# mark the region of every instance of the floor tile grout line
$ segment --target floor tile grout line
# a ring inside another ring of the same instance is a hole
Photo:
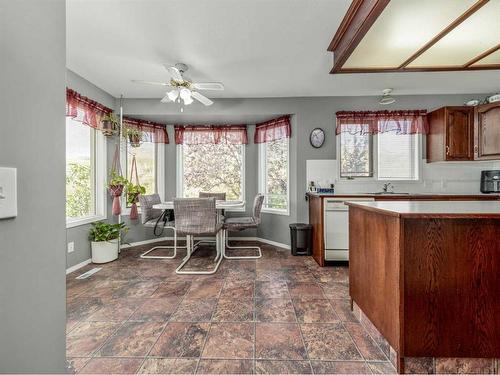
[[[169,317],[167,321],[166,320],[165,325],[153,344],[150,348],[145,356],[143,361],[142,361],[141,365],[137,371],[137,372],[141,371],[144,364],[148,358],[151,352],[158,342],[160,338],[166,330],[170,323],[170,320],[177,310],[179,309],[187,294],[192,285],[191,281],[188,289],[184,294],[178,304],[176,308]],[[159,287],[152,294],[152,295],[157,291]]]
[[[214,309],[212,312],[211,317],[209,323],[208,330],[205,337],[203,344],[201,348],[200,353],[194,373],[195,375],[198,371],[199,366],[201,361],[203,357],[203,353],[209,337],[212,327],[212,321],[219,302],[220,296],[225,285],[227,281],[224,277],[222,285],[217,297],[217,301]]]

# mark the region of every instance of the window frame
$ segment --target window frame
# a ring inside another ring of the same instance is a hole
[[[93,128],[89,127],[92,135],[91,140],[91,171],[93,180],[94,192],[93,191],[94,196],[95,214],[84,217],[71,220],[66,217],[66,228],[72,228],[102,220],[107,219],[107,188],[106,184],[107,150],[107,146],[106,137],[99,131]]]
[[[179,143],[176,147],[176,197],[183,197],[184,187],[184,183],[183,179],[184,169],[183,160],[184,162],[183,153],[183,145]],[[243,205],[242,207],[225,209],[225,211],[232,212],[246,212],[246,149],[245,144],[241,144],[241,153],[242,161],[241,172],[242,180],[241,184],[242,188],[242,197]]]
[[[347,180],[351,180],[357,178],[367,179],[371,179],[375,177],[376,173],[375,169],[374,156],[375,152],[374,145],[376,146],[376,142],[374,142],[374,138],[373,134],[368,134],[368,145],[369,151],[368,149],[369,159],[369,175],[365,176],[342,176],[342,171],[341,164],[342,166],[341,149],[341,143],[342,133],[340,133],[337,138],[338,138],[337,147],[338,152],[337,153],[339,164],[338,172],[339,178]]]
[[[267,170],[266,166],[267,156],[267,143],[260,143],[258,146],[258,183],[259,191],[266,196],[266,186]],[[287,172],[287,194],[286,198],[287,202],[287,209],[281,209],[271,208],[267,207],[263,204],[261,212],[278,215],[290,216],[290,138],[283,138],[286,142],[287,148]]]
[[[371,134],[370,137],[371,146],[370,159],[372,171],[372,176],[357,176],[347,177],[341,176],[341,169],[340,165],[341,159],[340,145],[341,140],[340,133],[336,138],[336,155],[338,163],[337,177],[338,181],[345,182],[360,179],[364,182],[368,181],[379,182],[388,182],[392,181],[401,182],[409,184],[422,182],[423,162],[423,153],[422,149],[423,139],[423,134],[413,134],[416,138],[415,146],[417,151],[417,164],[416,171],[418,175],[418,179],[408,179],[386,178],[380,179],[378,171],[378,135]]]

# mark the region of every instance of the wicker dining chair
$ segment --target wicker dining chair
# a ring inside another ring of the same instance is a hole
[[[153,194],[149,195],[140,195],[139,200],[141,212],[141,222],[146,227],[154,228],[156,225],[159,218],[162,214],[164,210],[152,208],[155,205],[161,203],[161,199],[159,194]],[[158,225],[163,225],[164,229],[172,230],[174,235],[174,246],[156,246],[148,250],[139,256],[140,258],[147,259],[172,259],[176,257],[178,248],[185,248],[185,246],[177,246],[177,231],[175,227],[175,221],[168,221],[164,223],[158,223]],[[174,249],[173,255],[169,256],[149,255],[147,254],[159,249]]]
[[[178,233],[186,236],[187,255],[175,271],[179,274],[214,274],[218,269],[223,257],[222,255],[224,240],[222,228],[222,223],[217,222],[216,203],[215,198],[178,198],[174,200],[175,227]],[[217,263],[212,271],[183,271],[182,269],[189,260],[195,249],[194,242],[194,236],[212,236],[216,235],[216,256],[213,260]]]
[[[260,246],[229,246],[229,237],[227,233],[229,231],[240,231],[253,228],[258,228],[261,222],[261,213],[264,197],[262,194],[257,194],[254,199],[253,209],[251,217],[240,217],[228,218],[224,221],[223,228],[224,226],[225,247],[223,251],[223,257],[230,259],[257,259],[262,257],[262,252]],[[258,251],[258,255],[244,256],[230,256],[226,255],[226,249],[255,249]]]

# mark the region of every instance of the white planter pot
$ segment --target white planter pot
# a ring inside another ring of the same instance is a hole
[[[118,239],[114,239],[116,240],[96,242],[92,241],[91,243],[92,255],[92,263],[105,263],[113,261],[118,258]]]

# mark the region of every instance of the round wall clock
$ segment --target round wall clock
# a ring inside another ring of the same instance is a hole
[[[316,148],[320,148],[324,144],[325,138],[325,133],[323,129],[319,128],[316,128],[311,131],[310,138],[310,142],[312,146]]]

